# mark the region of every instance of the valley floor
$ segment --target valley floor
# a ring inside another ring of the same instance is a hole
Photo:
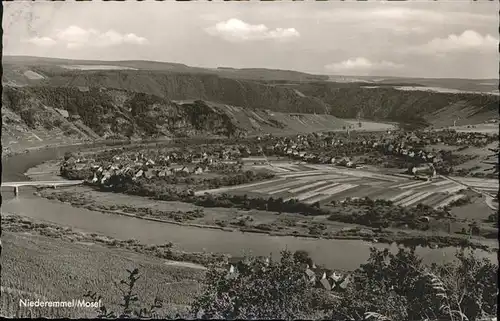
[[[254,210],[242,210],[234,208],[209,208],[181,202],[153,201],[144,197],[114,193],[100,192],[87,186],[73,186],[55,190],[51,189],[41,189],[37,195],[67,203],[73,206],[111,214],[131,216],[171,224],[248,232],[264,233],[272,235],[309,237],[318,238],[320,230],[321,238],[344,239],[355,239],[388,243],[408,241],[412,239],[428,245],[453,245],[452,241],[446,238],[469,239],[468,235],[455,234],[464,229],[468,230],[468,219],[486,220],[492,211],[483,198],[476,198],[474,202],[464,207],[453,208],[452,211],[460,220],[450,223],[449,234],[440,227],[426,231],[406,229],[388,229],[380,230],[361,225],[338,222],[329,220],[327,215],[315,216]],[[397,199],[402,206],[410,206],[418,194],[421,202],[429,202],[437,206],[457,197],[444,192],[448,189],[458,190],[457,185],[451,181],[442,180],[430,182],[413,181],[403,177],[357,170],[337,169],[321,165],[310,166],[324,166],[314,171],[293,172],[289,171],[280,173],[277,179],[249,184],[247,188],[237,186],[225,188],[226,192],[241,193],[263,197],[286,197],[287,192],[291,197],[319,199],[324,204],[329,200],[337,200],[349,196],[354,197],[375,196],[387,199]],[[58,175],[58,161],[50,161],[31,169],[27,173],[33,180],[53,180],[61,179]],[[494,239],[497,231],[488,224],[481,224],[481,235]],[[329,186],[330,194],[323,190],[313,194],[306,189],[322,188],[318,185]],[[474,237],[471,241],[491,246],[491,242],[481,237]],[[292,169],[292,165],[282,168]],[[438,240],[437,236],[445,238]],[[197,211],[202,214],[196,215]]]
[[[34,298],[41,297],[53,300],[81,299],[88,290],[100,293],[109,307],[116,309],[119,303],[119,291],[111,284],[127,276],[126,269],[139,268],[143,276],[138,283],[139,297],[150,300],[160,292],[165,303],[162,313],[167,316],[185,315],[195,295],[200,292],[204,269],[197,265],[161,259],[151,253],[138,253],[126,248],[108,248],[91,239],[99,239],[98,234],[90,233],[90,241],[71,240],[56,234],[39,235],[22,226],[23,220],[17,228],[2,232],[2,286],[1,317],[28,316],[28,311],[21,311],[14,303],[27,294]],[[98,192],[88,187],[77,186],[54,190],[45,189],[38,191],[39,195],[62,199],[77,207],[90,207],[93,211],[126,215],[144,219],[152,218],[169,221],[176,224],[196,224],[197,226],[265,233],[273,235],[315,237],[313,230],[318,226],[324,226],[333,238],[375,241],[389,243],[411,239],[415,239],[436,245],[447,246],[447,239],[437,238],[441,233],[391,229],[386,229],[382,232],[358,225],[330,221],[325,217],[308,217],[295,214],[277,213],[253,210],[245,211],[229,208],[201,208],[187,203],[155,201],[135,196]],[[50,161],[29,170],[28,175],[35,180],[46,180],[61,179],[58,174],[59,161]],[[257,192],[273,195],[299,187],[291,183],[299,179],[294,176],[294,171],[288,170],[279,175],[288,176],[290,186],[269,185],[266,192],[263,185]],[[328,244],[326,253],[324,243],[322,253],[334,254],[343,250],[364,259],[353,258],[353,262],[362,261],[367,258],[368,250],[358,254],[343,245]],[[95,311],[75,310],[71,317],[95,317]],[[496,240],[473,239],[489,248],[498,248]],[[185,212],[203,211],[204,216],[186,219]],[[368,181],[375,181],[386,176],[375,173]],[[319,247],[320,240],[312,240],[311,247]],[[335,180],[348,173],[329,174],[338,176],[329,178]],[[484,209],[471,211],[483,217]],[[391,184],[403,184],[400,179],[396,182],[385,182]],[[276,247],[278,240],[267,244]],[[227,237],[226,242],[231,244],[233,238]],[[119,224],[114,229],[126,228]],[[404,182],[412,185],[420,182]],[[443,260],[444,252],[437,260]],[[469,208],[463,213],[472,213]],[[83,220],[93,220],[89,216]],[[7,199],[6,203],[16,201]],[[166,239],[174,237],[167,234]],[[265,251],[272,250],[269,245]],[[155,233],[146,229],[146,233]],[[268,238],[263,243],[270,242]],[[459,238],[467,237],[454,235]]]

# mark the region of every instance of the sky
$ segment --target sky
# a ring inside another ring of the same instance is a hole
[[[3,55],[22,55],[95,60],[150,60],[182,63],[192,66],[213,68],[218,67],[283,69],[336,75],[422,77],[435,78],[497,78],[499,73],[498,46],[499,2],[462,0],[429,2],[424,0],[404,2],[370,1],[365,2],[337,1],[313,2],[308,0],[300,2],[275,1],[271,2],[221,2],[217,1],[167,2],[137,1],[117,2],[26,2],[22,1],[4,2],[3,35]]]

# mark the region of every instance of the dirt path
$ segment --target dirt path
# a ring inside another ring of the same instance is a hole
[[[194,269],[207,270],[207,268],[201,265],[193,263],[188,262],[172,261],[167,260],[165,263],[166,265],[180,267],[190,268]]]

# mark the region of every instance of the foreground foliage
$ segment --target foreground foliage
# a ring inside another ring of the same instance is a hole
[[[497,311],[497,266],[484,259],[478,259],[471,253],[467,254],[462,250],[456,254],[457,260],[452,264],[426,266],[413,250],[400,249],[397,254],[373,248],[367,263],[352,273],[352,281],[346,289],[332,290],[318,289],[304,273],[307,267],[314,266],[307,254],[302,251],[293,254],[287,250],[283,251],[279,260],[268,258],[246,258],[230,268],[214,265],[206,274],[204,282],[204,291],[196,297],[191,310],[191,317],[201,319],[284,319],[381,320],[407,321],[420,320],[441,320],[454,321],[491,320]],[[154,305],[148,308],[133,309],[125,305],[120,317],[150,317],[154,315]],[[124,302],[137,301],[131,290],[124,293]],[[133,280],[139,271],[130,271],[129,280]],[[101,317],[117,316],[105,310]]]
[[[310,284],[304,276],[304,269],[296,261],[290,252],[284,252],[279,261],[260,259],[251,259],[246,262],[237,264],[237,270],[230,274],[224,269],[211,269],[206,275],[206,291],[198,297],[193,306],[193,312],[199,317],[206,319],[304,319],[311,315],[315,308]]]

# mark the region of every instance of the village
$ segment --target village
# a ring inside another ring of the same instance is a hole
[[[479,133],[459,133],[447,130],[438,132],[434,131],[406,134],[402,132],[370,133],[318,133],[307,135],[298,135],[290,137],[276,137],[269,135],[248,139],[235,143],[190,146],[174,150],[165,148],[121,152],[119,151],[107,152],[100,155],[91,155],[87,157],[69,154],[60,168],[64,176],[72,177],[71,173],[80,172],[88,174],[84,177],[94,183],[98,182],[103,183],[113,175],[129,175],[136,179],[141,177],[145,178],[200,175],[209,173],[220,174],[238,173],[247,170],[254,170],[264,163],[271,163],[275,161],[291,160],[313,164],[329,164],[351,168],[359,168],[365,165],[372,165],[384,168],[404,169],[409,174],[415,174],[416,169],[430,170],[434,174],[451,174],[454,167],[478,157],[474,154],[455,154],[450,146],[462,151],[469,147],[482,148],[498,140],[498,135],[490,135]],[[476,173],[472,176],[492,177],[496,174]],[[464,170],[453,173],[459,176],[467,176],[468,172]]]

